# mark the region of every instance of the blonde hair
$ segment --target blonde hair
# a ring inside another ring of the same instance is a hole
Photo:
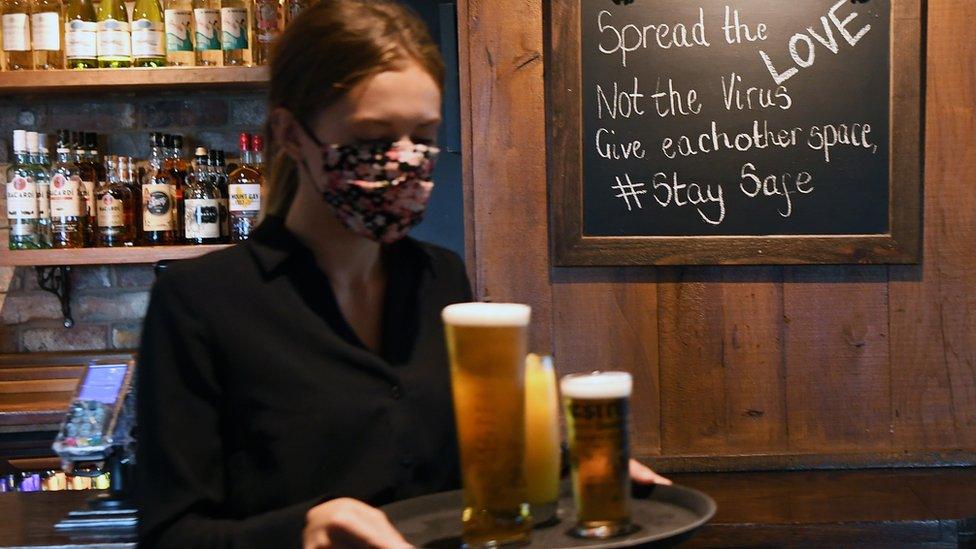
[[[284,108],[300,121],[309,121],[321,110],[339,100],[346,91],[368,77],[411,61],[418,63],[442,87],[444,78],[444,65],[439,51],[422,20],[411,9],[391,0],[320,0],[301,13],[274,43],[270,63],[269,112],[276,108]],[[268,123],[265,127],[268,163],[263,214],[281,216],[286,214],[294,198],[298,183],[297,166],[275,143]]]

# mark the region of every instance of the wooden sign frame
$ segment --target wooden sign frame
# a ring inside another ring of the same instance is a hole
[[[547,138],[550,211],[550,237],[554,266],[813,264],[911,264],[920,262],[922,214],[922,62],[924,50],[923,28],[925,0],[891,0],[889,147],[889,233],[877,235],[700,236],[652,236],[597,237],[583,235],[582,72],[580,17],[582,0],[550,0],[545,18],[546,37]]]

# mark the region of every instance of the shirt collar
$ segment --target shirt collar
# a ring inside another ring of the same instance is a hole
[[[254,231],[246,244],[267,276],[275,274],[282,265],[292,258],[309,254],[310,252],[298,238],[286,228],[283,218],[275,216],[267,216]],[[397,242],[384,246],[384,254],[388,254],[397,260],[416,260],[420,266],[427,269],[431,268],[431,256],[429,250],[418,241],[409,236]]]

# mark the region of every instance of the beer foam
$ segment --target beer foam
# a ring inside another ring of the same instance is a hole
[[[561,380],[560,386],[563,397],[585,399],[606,399],[626,397],[630,396],[632,391],[632,377],[628,372],[595,372],[588,374],[580,374],[564,376]]]
[[[494,327],[511,326],[528,326],[532,308],[527,305],[508,303],[460,303],[446,306],[442,312],[442,318],[445,323],[463,326],[490,326]]]

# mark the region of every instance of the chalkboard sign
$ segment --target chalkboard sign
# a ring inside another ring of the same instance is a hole
[[[556,265],[804,263],[917,263],[920,246],[921,0],[556,0],[549,11],[550,162],[554,257]]]

